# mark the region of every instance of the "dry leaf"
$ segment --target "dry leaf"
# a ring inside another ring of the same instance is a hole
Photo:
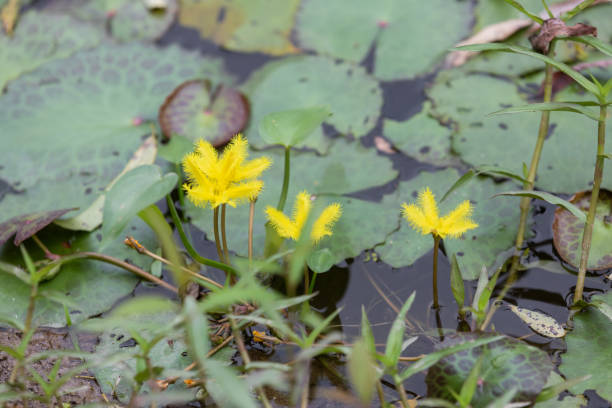
[[[18,18],[19,12],[19,0],[9,0],[7,4],[4,6],[0,12],[0,19],[7,34],[7,35],[12,36],[16,22]]]
[[[510,305],[510,309],[534,331],[543,336],[551,338],[557,338],[562,337],[566,334],[564,328],[553,318],[543,313],[534,311],[527,309],[518,307],[514,305]]]
[[[396,152],[392,146],[387,140],[380,136],[375,136],[374,141],[375,147],[380,151],[384,153],[391,154],[397,153]]]
[[[532,35],[529,39],[532,45],[533,49],[537,52],[544,54],[548,54],[549,45],[552,40],[558,37],[578,36],[589,35],[597,36],[597,30],[595,27],[581,23],[578,23],[573,26],[566,25],[565,22],[557,18],[553,18],[544,21],[537,34]]]

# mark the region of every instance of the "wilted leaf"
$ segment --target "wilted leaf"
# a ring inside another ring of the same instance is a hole
[[[63,215],[71,211],[75,210],[75,208],[68,208],[70,209],[65,209],[29,214],[16,217],[13,218],[0,224],[0,247],[11,237],[15,234],[14,245],[18,246],[24,241]]]
[[[515,306],[516,305],[510,305],[510,309],[534,331],[543,336],[551,338],[556,338],[565,336],[565,330],[555,319],[550,316],[543,313]]]
[[[582,23],[578,23],[573,26],[568,26],[563,20],[556,18],[551,18],[544,21],[540,28],[539,33],[529,38],[534,50],[543,54],[547,54],[548,52],[550,42],[557,37],[566,37],[588,35],[592,35],[597,36],[597,28]]]

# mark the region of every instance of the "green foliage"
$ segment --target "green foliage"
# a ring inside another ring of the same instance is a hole
[[[303,108],[271,113],[263,117],[259,125],[259,133],[264,141],[271,145],[279,144],[288,147],[299,145],[326,120],[332,114],[327,107],[322,107]]]

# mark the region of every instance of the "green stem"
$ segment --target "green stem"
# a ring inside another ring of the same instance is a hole
[[[308,289],[308,293],[306,294],[312,294],[313,291],[315,286],[316,279],[318,275],[318,273],[314,272],[313,275],[312,279],[310,283],[310,285]]]
[[[226,224],[226,204],[222,204],[221,209],[221,233],[223,249],[225,261],[226,265],[230,263],[229,259],[229,252],[227,243]]]
[[[433,290],[433,305],[434,309],[439,309],[438,294],[437,280],[438,260],[438,256],[440,240],[440,236],[433,234],[434,241],[433,258],[433,278],[432,282],[433,282],[432,286]]]
[[[606,105],[600,105],[600,119],[598,123],[598,139],[596,165],[594,173],[590,204],[582,239],[582,247],[579,272],[574,297],[574,304],[582,299],[585,279],[591,245],[593,228],[600,188],[603,176],[605,145],[605,131]]]
[[[235,273],[235,270],[230,266],[223,263],[208,259],[200,255],[191,244],[185,232],[171,197],[168,194],[166,197],[169,209],[174,223],[183,244],[187,252],[193,259],[201,264],[222,270],[226,272]]]
[[[278,210],[282,212],[284,209],[287,197],[289,185],[290,173],[290,147],[285,147],[284,175],[283,176],[283,184],[281,193],[277,207],[277,211]]]
[[[394,376],[394,377],[396,388],[400,396],[402,405],[403,408],[410,408],[411,404],[408,400],[405,389],[404,388],[401,380],[398,376]]]
[[[253,232],[254,218],[255,200],[251,200],[250,203],[249,213],[248,236],[248,255],[249,263],[251,263],[253,258]]]
[[[381,408],[386,406],[386,403],[384,393],[381,382],[379,379],[376,383],[376,387]]]
[[[142,210],[138,214],[141,219],[153,230],[161,246],[164,257],[169,260],[173,265],[184,266],[184,261],[181,255],[174,239],[172,230],[162,213],[157,206],[153,204]],[[176,283],[180,286],[186,281],[186,277],[182,271],[177,266],[169,266]]]
[[[219,259],[221,262],[226,263],[223,254],[221,247],[221,245],[219,235],[219,211],[218,207],[215,207],[213,211],[214,233],[216,248]]]

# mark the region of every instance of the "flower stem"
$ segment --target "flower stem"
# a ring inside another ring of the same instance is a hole
[[[196,261],[202,264],[222,270],[226,272],[235,273],[235,270],[231,266],[204,257],[199,254],[191,244],[185,232],[171,197],[168,194],[166,197],[171,216],[183,244],[190,256]]]
[[[277,207],[277,210],[283,212],[286,201],[288,192],[290,175],[290,147],[286,146],[285,149],[285,153],[284,170],[282,190]]]
[[[248,236],[248,256],[249,262],[252,262],[253,256],[253,232],[254,218],[255,200],[251,200],[250,203],[249,213]]]
[[[214,229],[214,235],[217,253],[220,261],[226,264],[223,253],[221,246],[219,235],[219,210],[217,206],[213,211]]]
[[[306,294],[312,294],[313,291],[315,286],[316,279],[318,275],[318,273],[314,272],[308,289],[308,293]]]
[[[439,309],[438,294],[437,280],[438,260],[438,256],[440,240],[440,236],[433,234],[434,243],[433,256],[433,282],[432,286],[433,290],[433,305],[434,309]]]
[[[221,233],[223,249],[225,261],[226,264],[229,264],[229,252],[227,243],[226,224],[226,204],[222,204],[221,209]]]
[[[593,226],[601,183],[603,178],[605,139],[605,131],[606,105],[601,104],[600,107],[600,118],[598,124],[598,140],[596,164],[594,173],[590,204],[582,239],[582,247],[579,272],[574,297],[574,304],[582,299],[585,279],[592,238]]]

